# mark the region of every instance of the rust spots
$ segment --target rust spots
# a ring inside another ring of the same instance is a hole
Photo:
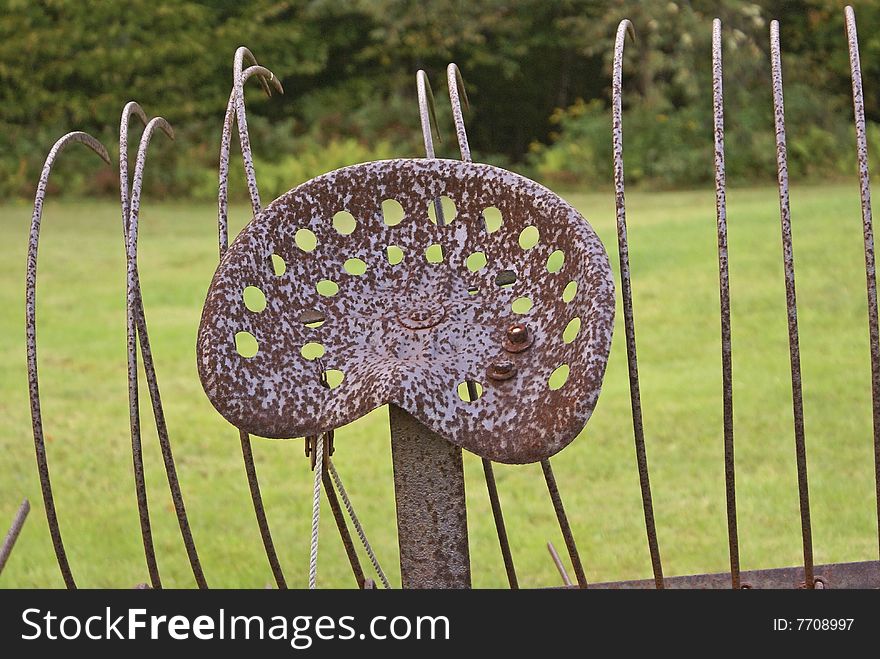
[[[498,167],[449,160],[399,159],[355,165],[318,177],[290,191],[256,214],[229,249],[214,276],[203,311],[198,340],[198,368],[207,396],[223,416],[245,432],[272,438],[311,436],[337,428],[388,402],[399,406],[449,441],[487,459],[508,463],[536,462],[558,452],[580,432],[596,404],[610,347],[614,313],[613,281],[605,249],[588,223],[566,202],[540,185]],[[250,285],[264,294],[266,306],[255,314],[241,293]],[[239,352],[235,335],[246,332],[259,347],[249,358]],[[567,324],[576,316],[582,321],[576,342],[562,340]],[[461,398],[458,384],[479,381],[478,397]],[[566,282],[576,282],[578,293],[566,302],[561,294]],[[310,344],[319,344],[321,353],[300,353]],[[564,365],[567,376],[557,388],[559,366]],[[284,270],[275,267],[273,254],[284,259]],[[438,204],[445,222],[436,221]]]

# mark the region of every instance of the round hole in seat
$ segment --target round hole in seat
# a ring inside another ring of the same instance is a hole
[[[533,248],[539,243],[540,237],[540,233],[537,227],[531,225],[524,228],[520,233],[518,240],[519,245],[524,251]]]
[[[460,399],[466,402],[473,402],[480,398],[483,394],[483,387],[481,383],[472,380],[470,381],[464,381],[458,384],[457,388],[457,392]],[[473,388],[472,393],[470,390],[469,383]]]
[[[252,358],[257,354],[259,347],[258,343],[254,335],[246,331],[240,331],[233,335],[237,353],[245,358]]]
[[[307,253],[311,252],[317,247],[317,237],[310,229],[304,228],[299,228],[294,235],[294,241],[298,248]]]
[[[316,289],[319,294],[324,297],[334,297],[339,291],[339,286],[335,281],[328,279],[323,279],[316,283]]]
[[[322,376],[328,388],[334,389],[342,383],[345,377],[343,371],[336,369],[328,369],[323,371]]]
[[[548,386],[550,390],[555,391],[560,389],[564,386],[568,379],[570,374],[570,368],[568,364],[563,363],[552,372],[548,380]]]
[[[342,235],[351,235],[357,227],[357,222],[352,214],[347,211],[342,210],[334,214],[332,221],[332,225],[337,232]]]
[[[383,218],[384,223],[388,226],[396,226],[404,219],[404,210],[400,202],[394,199],[384,199],[381,204],[382,208]]]
[[[348,258],[343,265],[344,270],[349,274],[355,276],[359,276],[365,274],[367,267],[366,262],[359,258]]]
[[[249,310],[256,313],[262,312],[267,307],[267,300],[265,295],[262,290],[254,286],[246,286],[243,291],[243,300],[246,307]]]
[[[574,341],[577,337],[581,328],[581,318],[576,316],[571,319],[564,329],[562,336],[564,343],[568,344]]]
[[[512,302],[511,307],[512,311],[517,314],[526,314],[533,308],[533,301],[528,296],[523,296],[518,298],[517,298]]]
[[[482,211],[482,215],[485,228],[488,233],[493,233],[499,229],[503,223],[503,217],[501,212],[496,206],[489,206]]]
[[[551,273],[558,273],[563,268],[565,260],[565,253],[561,250],[557,249],[549,255],[546,265],[547,271]]]
[[[427,210],[429,219],[434,225],[438,224],[437,207],[439,205],[444,225],[452,224],[457,215],[457,210],[454,202],[449,197],[444,195],[435,200],[429,200]]]
[[[310,361],[324,356],[325,352],[325,348],[322,343],[314,342],[308,342],[301,347],[300,353],[303,358]]]

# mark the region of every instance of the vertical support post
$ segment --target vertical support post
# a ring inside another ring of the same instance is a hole
[[[406,588],[471,588],[471,581],[462,457],[462,451],[429,429],[407,412],[391,403],[389,409],[402,586]]]

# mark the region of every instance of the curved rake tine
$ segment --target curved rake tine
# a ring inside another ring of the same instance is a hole
[[[568,520],[554,474],[549,459],[543,459],[541,465],[547,487],[568,552],[580,588],[587,588],[588,584],[571,527]]]
[[[225,113],[220,152],[218,200],[218,233],[219,249],[221,258],[228,245],[228,174],[233,122],[237,114],[236,103],[238,90],[235,86],[230,95]],[[251,193],[252,209],[255,215],[259,210],[260,201],[254,176],[248,130],[245,119],[245,124],[239,123],[239,137],[249,188]],[[281,84],[270,70],[260,66],[254,65],[235,75],[237,80],[242,79],[242,86],[252,75],[257,75],[264,84],[267,77],[272,81],[280,93],[284,93]],[[252,163],[249,171],[247,167],[248,162]],[[242,107],[242,117],[245,112]]]
[[[776,143],[776,152],[786,296],[788,322],[795,443],[804,558],[805,588],[813,588],[815,584],[813,569],[813,557],[804,422],[801,372],[796,297],[794,257],[792,239],[784,107],[779,32],[779,23],[775,19],[770,26],[770,49]]]
[[[228,246],[228,180],[229,158],[232,135],[232,123],[238,115],[236,111],[239,89],[243,94],[243,85],[252,75],[257,75],[267,90],[266,78],[272,81],[278,91],[284,93],[281,84],[270,70],[256,64],[256,60],[251,52],[244,46],[236,51],[234,66],[234,76],[235,84],[227,105],[221,142],[218,197],[218,237],[220,258],[224,255]],[[240,444],[250,493],[264,549],[274,578],[279,589],[286,589],[287,585],[274,544],[263,502],[249,435],[239,429]],[[239,123],[239,137],[243,158],[247,164],[252,158],[246,124]],[[255,64],[242,71],[242,63],[246,56]],[[259,195],[256,199],[252,198],[253,213],[259,212]],[[256,191],[256,180],[249,177],[249,187]],[[242,116],[244,111],[242,101]]]
[[[868,152],[865,115],[857,31],[854,11],[851,6],[846,6],[845,13],[851,72],[854,115],[856,131],[866,271],[868,315],[871,358],[872,380],[873,436],[875,463],[875,481],[878,524],[878,537],[880,537],[880,328],[878,328],[878,309],[875,260]]]
[[[463,117],[462,104],[463,99],[465,109],[469,109],[469,103],[461,73],[456,63],[450,63],[447,68],[447,82],[457,136],[462,160],[466,162],[472,162],[472,158]]]
[[[127,328],[130,427],[133,463],[137,500],[146,561],[153,589],[162,587],[153,544],[144,473],[140,425],[137,396],[137,349],[138,339],[136,327],[137,305],[137,253],[136,249],[139,211],[143,174],[148,146],[153,133],[157,127],[162,129],[169,137],[173,139],[173,132],[170,126],[164,119],[157,117],[148,122],[141,137],[133,179],[128,221],[126,229],[127,291],[126,316]]]
[[[26,277],[26,337],[29,391],[35,451],[47,520],[59,568],[67,588],[74,589],[76,586],[64,548],[52,491],[42,423],[39,389],[36,338],[36,291],[38,246],[46,188],[51,169],[59,154],[68,144],[81,143],[96,152],[107,164],[111,164],[107,150],[94,137],[82,132],[71,132],[59,139],[49,152],[40,177],[36,192],[29,238]]]
[[[234,104],[239,133],[239,139],[254,215],[261,210],[261,204],[250,146],[246,115],[244,95],[244,84],[245,80],[242,69],[242,59],[246,54],[257,66],[257,63],[251,52],[242,46],[236,52],[234,63]],[[283,93],[283,89],[272,73],[264,69],[260,73],[266,72],[280,93]]]
[[[236,51],[234,58],[234,80],[238,78],[242,73],[244,66],[244,61],[248,60],[251,65],[259,65],[252,52],[246,46],[240,46]],[[270,80],[275,76],[263,76],[261,75],[259,79],[261,86],[266,94],[271,97],[271,90],[266,79]]]
[[[624,19],[620,23],[616,34],[612,78],[613,136],[614,181],[621,284],[633,427],[636,454],[647,536],[656,589],[664,588],[662,565],[655,524],[643,427],[632,298],[632,293],[626,222],[623,149],[622,98],[622,69],[624,44],[627,33],[635,42],[635,34],[631,21]]]
[[[427,158],[432,159],[436,157],[432,133],[436,138],[438,142],[442,141],[436,116],[434,97],[430,83],[424,70],[418,70],[416,76],[417,91],[421,126],[426,155]],[[439,226],[445,226],[446,222],[440,198],[433,200],[435,215]]]
[[[491,461],[484,458],[481,460],[500,546],[509,584],[512,589],[518,589],[518,582],[505,526],[493,468]],[[439,142],[440,134],[437,125],[433,96],[429,82],[424,71],[420,69],[417,73],[417,86],[421,124],[427,158],[435,158],[433,142],[431,138],[431,122]],[[450,96],[456,122],[459,144],[467,144],[458,91],[468,107],[467,97],[458,67],[452,62],[447,68],[447,73],[450,78]],[[436,198],[433,202],[439,226],[445,224],[445,218],[440,200]],[[466,384],[470,400],[476,400],[478,396],[474,383],[468,380]],[[464,147],[461,152],[462,161],[470,162],[470,152]],[[453,75],[458,82],[454,92],[451,80]]]
[[[712,39],[713,78],[714,155],[716,198],[716,209],[721,319],[722,376],[723,384],[723,439],[724,447],[728,534],[732,588],[737,589],[741,588],[736,505],[734,445],[732,363],[729,275],[728,266],[729,261],[726,207],[726,176],[725,167],[721,21],[716,18],[713,22]]]
[[[170,491],[175,509],[181,534],[195,580],[199,588],[207,588],[207,584],[201,565],[187,517],[184,499],[180,488],[162,404],[154,362],[151,351],[137,268],[135,267],[133,284],[137,343],[139,343],[159,441]],[[130,212],[128,181],[128,131],[130,118],[133,113],[147,125],[146,117],[141,107],[136,102],[129,102],[123,110],[120,126],[120,194],[123,211],[123,238],[127,240]],[[136,371],[129,385],[134,396],[130,399],[130,413],[139,417],[139,396]],[[173,134],[169,125],[163,121],[156,124],[173,140]],[[137,354],[132,357],[136,365]]]
[[[30,511],[30,504],[28,499],[24,499],[20,505],[9,530],[0,548],[0,572],[1,574],[6,564]]]

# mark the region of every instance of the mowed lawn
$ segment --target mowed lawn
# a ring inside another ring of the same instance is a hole
[[[119,210],[113,203],[51,202],[46,207],[40,257],[38,326],[44,423],[60,521],[72,567],[80,587],[127,587],[147,580],[133,487],[127,409],[123,256]],[[724,494],[716,243],[713,193],[630,193],[628,208],[635,307],[647,444],[660,545],[667,575],[724,570],[728,564]],[[877,559],[871,427],[870,378],[863,253],[857,188],[854,182],[837,187],[794,187],[792,200],[814,545],[818,562]],[[249,497],[236,431],[217,415],[203,393],[195,369],[195,338],[200,311],[217,256],[214,206],[160,203],[147,195],[141,218],[140,262],[145,304],[168,422],[193,531],[209,583],[218,587],[263,587],[272,583]],[[742,563],[748,569],[799,564],[801,553],[778,206],[774,188],[729,191],[738,505]],[[552,460],[590,581],[642,578],[651,576],[634,454],[621,313],[598,410],[581,437]],[[4,533],[21,499],[28,496],[34,508],[0,581],[0,587],[61,587],[45,519],[31,440],[24,348],[24,272],[30,206],[0,205],[0,533]],[[337,433],[335,460],[376,552],[394,584],[400,584],[387,410],[382,408]],[[254,450],[272,530],[290,586],[306,586],[312,478],[300,441],[254,440]],[[544,545],[550,540],[565,551],[538,466],[496,466],[496,475],[521,584],[530,588],[561,583]],[[177,527],[151,418],[145,401],[143,437],[155,541],[165,586],[192,587],[194,583]],[[478,588],[507,586],[478,458],[465,455],[473,582]],[[320,586],[351,587],[353,580],[326,502],[321,520]],[[601,235],[617,272],[613,195],[568,195]],[[238,227],[248,219],[243,205],[233,211]]]

